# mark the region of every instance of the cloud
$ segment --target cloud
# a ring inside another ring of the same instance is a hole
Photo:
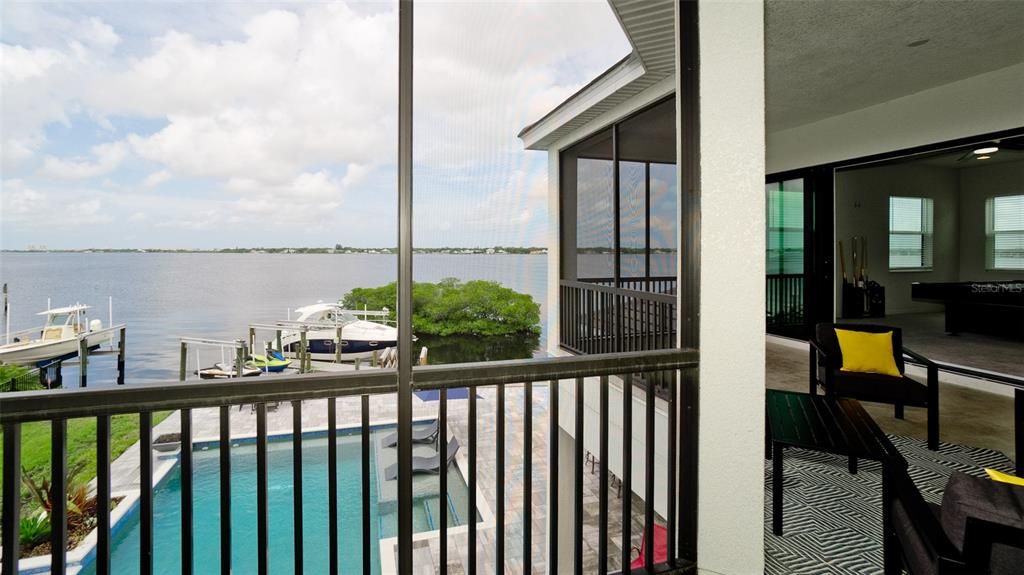
[[[154,188],[171,179],[173,175],[167,170],[159,170],[148,175],[143,181],[143,186],[147,188]]]
[[[109,174],[118,168],[127,155],[127,146],[122,142],[116,142],[105,144],[100,144],[92,147],[91,151],[94,160],[82,158],[61,159],[49,155],[44,161],[43,170],[47,175],[63,179],[84,179]]]
[[[112,217],[127,220],[140,211],[115,195],[130,181],[155,191],[146,198],[182,193],[188,196],[159,218],[167,226],[201,226],[213,230],[242,217],[262,217],[294,232],[318,228],[332,231],[342,243],[353,226],[341,224],[340,214],[361,213],[367,229],[392,229],[394,213],[369,213],[382,189],[393,190],[397,141],[397,19],[395,6],[326,1],[268,10],[266,5],[214,4],[197,11],[194,6],[126,5],[116,10],[100,5],[16,5],[9,11],[0,48],[4,62],[2,73],[5,173],[43,185],[104,176],[102,210],[125,210]],[[455,237],[466,229],[502,244],[545,219],[546,165],[543,155],[524,152],[515,134],[630,49],[613,15],[604,3],[425,3],[417,9],[414,150],[417,174],[417,201],[430,203]],[[59,124],[75,134],[74,145],[53,146],[51,127]],[[116,143],[96,144],[114,135]]]
[[[26,186],[24,182],[17,179],[3,181],[0,208],[4,220],[13,221],[20,221],[28,218],[44,210],[47,199],[46,194],[37,191]]]

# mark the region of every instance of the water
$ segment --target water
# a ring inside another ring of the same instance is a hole
[[[306,439],[303,446],[303,558],[306,573],[326,573],[328,568],[327,465],[327,439]],[[292,456],[291,444],[290,440],[270,443],[268,447],[269,568],[270,573],[291,572],[294,558]],[[338,438],[338,541],[341,573],[360,573],[364,548],[361,539],[361,443],[358,435],[345,435]],[[255,573],[257,569],[256,498],[256,453],[253,444],[232,448],[231,466],[232,532],[233,573]],[[219,451],[214,449],[194,453],[194,565],[196,574],[219,573]],[[181,493],[180,472],[177,466],[154,493],[154,573],[180,574],[180,527]],[[131,574],[139,572],[139,526],[137,513],[132,513],[112,542],[112,573]],[[371,479],[371,560],[375,574],[380,570],[379,539],[396,536],[397,520],[394,511],[383,513],[378,509],[377,480]],[[459,525],[467,514],[467,488],[461,475],[454,466],[449,472],[449,526]],[[415,500],[414,525],[417,532],[437,529],[438,497]],[[376,478],[375,457],[371,454],[370,478]],[[82,573],[92,575],[96,565],[90,564]]]
[[[392,255],[333,254],[3,253],[0,257],[0,281],[9,283],[12,331],[37,326],[41,320],[34,313],[45,309],[48,297],[55,306],[81,302],[95,306],[90,316],[107,323],[107,296],[114,296],[114,323],[127,323],[127,374],[130,382],[172,380],[178,377],[179,354],[178,337],[186,336],[233,340],[247,337],[248,323],[269,323],[286,318],[288,310],[319,301],[335,301],[353,288],[379,286],[397,279],[397,259]],[[447,277],[496,281],[511,289],[531,295],[542,307],[541,320],[545,320],[547,259],[544,255],[460,255],[428,254],[414,256],[415,280],[435,282]],[[113,360],[99,358],[90,364],[90,385],[113,380]],[[490,350],[480,356],[448,354],[438,360],[475,361],[500,355]],[[200,349],[200,362],[207,364],[222,360],[219,349]],[[538,344],[531,343],[527,348],[512,345],[515,357],[528,357]],[[188,365],[194,370],[194,351]],[[64,377],[75,377],[69,369]]]

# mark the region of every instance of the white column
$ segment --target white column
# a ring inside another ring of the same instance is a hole
[[[548,151],[548,194],[547,259],[547,313],[546,332],[547,340],[545,344],[549,353],[556,354],[560,353],[560,329],[559,312],[560,300],[559,296],[561,247],[560,240],[560,191],[559,152],[557,148]]]
[[[741,574],[763,573],[764,425],[765,252],[764,173],[765,160],[764,71],[764,5],[762,0],[699,0],[701,205],[700,292],[700,383],[698,541],[698,564],[702,573]]]

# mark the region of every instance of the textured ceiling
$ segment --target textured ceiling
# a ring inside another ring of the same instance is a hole
[[[798,126],[891,100],[976,75],[1024,62],[1024,0],[766,0],[766,128],[771,131]],[[543,133],[531,134],[532,149],[545,149],[555,141],[674,72],[674,6],[671,0],[608,0],[634,47],[633,55],[615,66],[625,66],[629,60],[640,59],[646,73],[557,127],[544,127],[538,122],[524,129],[523,134],[536,130]],[[589,86],[562,104],[558,110],[586,97]],[[917,47],[906,46],[927,39]]]
[[[862,0],[856,1],[770,0],[766,1],[766,68],[767,124],[770,131],[796,126],[848,112],[1024,61],[1024,0]],[[910,43],[925,39],[929,42],[917,47],[906,47]]]

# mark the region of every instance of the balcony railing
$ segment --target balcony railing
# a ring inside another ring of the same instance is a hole
[[[766,319],[768,328],[804,325],[804,274],[774,274],[766,276]]]
[[[672,295],[676,293],[676,286],[677,278],[674,276],[654,276],[650,277],[634,277],[620,278],[619,283],[619,288],[643,292]],[[602,285],[608,287],[615,287],[615,278],[581,278],[577,280],[584,283]]]
[[[624,399],[633,397],[632,374],[696,369],[696,351],[676,350],[419,367],[413,370],[414,391],[438,390],[437,418],[441,430],[449,430],[449,390],[468,387],[468,436],[463,444],[469,455],[466,476],[470,510],[477,510],[479,477],[480,445],[493,445],[493,466],[482,474],[494,478],[494,520],[487,538],[481,538],[477,521],[467,521],[467,573],[489,563],[504,565],[509,554],[535,569],[554,571],[560,553],[574,556],[574,573],[614,571],[630,564],[637,533],[630,530],[635,516],[631,501],[634,445],[643,445],[643,487],[635,491],[643,500],[642,520],[647,566],[654,566],[655,443],[665,441],[667,504],[663,526],[668,529],[669,555],[657,572],[685,572],[692,567],[675,549],[691,548],[684,542],[695,541],[693,503],[676,499],[696,478],[687,462],[695,460],[692,434],[680,434],[677,399],[692,395],[680,387],[693,378],[673,377],[665,405],[668,433],[655,437],[655,399],[652,388],[646,389],[642,444],[634,434],[632,401],[621,401],[621,412],[609,409],[609,390],[620,383]],[[220,572],[232,572],[232,482],[230,450],[238,435],[232,436],[232,407],[252,404],[255,417],[257,573],[268,573],[270,540],[275,537],[294,537],[294,572],[303,571],[303,457],[293,456],[293,533],[276,535],[268,514],[268,403],[291,403],[291,438],[295,455],[302,452],[303,401],[327,400],[327,497],[328,529],[329,573],[338,573],[339,562],[356,560],[338,556],[338,400],[359,400],[361,531],[351,524],[348,537],[362,537],[362,573],[371,574],[369,546],[378,543],[371,540],[370,400],[399,393],[395,370],[371,369],[361,371],[179,383],[5,393],[0,418],[3,429],[2,573],[18,573],[22,429],[29,422],[48,422],[51,435],[51,477],[54,495],[51,513],[51,572],[63,573],[67,565],[67,422],[75,418],[96,418],[96,573],[111,573],[111,416],[135,414],[139,422],[139,572],[154,572],[154,501],[153,412],[179,410],[182,445],[178,459],[181,476],[180,556],[183,573],[192,573],[195,562],[193,413],[216,414],[203,422],[219,432],[219,509],[213,513],[219,522]],[[599,449],[598,542],[584,527],[584,410],[598,414]],[[513,439],[522,442],[522,511],[506,513],[506,503],[519,495],[506,493],[506,453],[514,452],[506,435],[506,420],[516,413],[520,396],[523,406]],[[609,456],[609,420],[623,421],[620,525],[610,518]],[[574,477],[559,477],[559,421],[572,421]],[[435,558],[435,572],[449,572],[447,505],[440,505],[439,558]],[[535,464],[547,471],[542,493],[555,494],[571,485],[572,509],[559,509],[559,495],[537,502],[532,482],[545,474],[533,472]],[[534,511],[539,508],[548,519],[540,540],[545,551],[539,558],[533,549]],[[646,309],[657,302],[637,299],[630,313],[664,314],[657,325],[670,321],[667,309]],[[495,398],[494,418],[478,414],[478,393]],[[559,515],[572,514],[572,538],[560,538]],[[574,405],[559,406],[560,386],[573,391]],[[412,461],[399,461],[398,474],[412,474]],[[446,473],[439,473],[440,494],[448,494]],[[439,441],[440,461],[448,460],[446,441]],[[538,457],[533,441],[546,442],[546,453]],[[504,403],[511,387],[517,400]],[[306,404],[307,413],[323,401]],[[596,559],[584,549],[597,548]],[[508,543],[522,545],[509,553]],[[534,411],[548,416],[534,420]],[[559,547],[571,540],[571,550]]]
[[[676,346],[676,299],[674,295],[611,287],[601,283],[564,280],[560,282],[560,323],[562,347],[576,354],[588,354],[668,349]]]

